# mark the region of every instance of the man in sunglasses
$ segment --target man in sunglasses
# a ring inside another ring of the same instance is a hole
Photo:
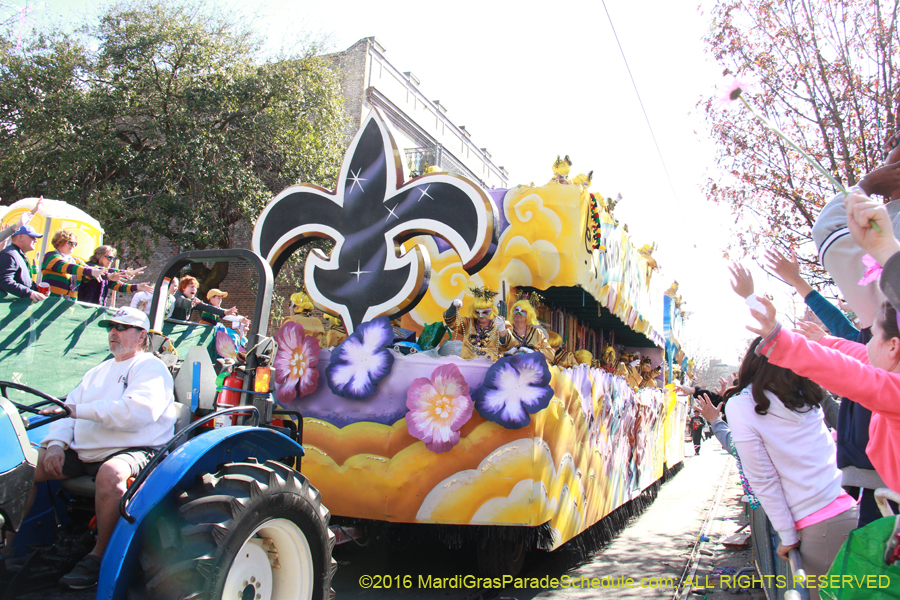
[[[94,550],[59,582],[73,589],[85,589],[96,585],[100,568],[100,561],[119,516],[119,502],[125,491],[129,477],[135,477],[157,450],[173,437],[176,418],[173,380],[166,366],[149,351],[148,333],[150,325],[148,316],[136,308],[123,307],[108,319],[99,321],[99,325],[108,329],[109,348],[113,357],[87,372],[79,385],[67,396],[66,405],[71,411],[70,417],[51,424],[49,433],[42,443],[35,475],[35,483],[91,475],[96,481],[95,506],[97,518],[98,538]]]
[[[38,285],[32,280],[32,263],[25,253],[33,251],[37,239],[44,237],[32,227],[26,224],[13,233],[8,246],[0,252],[0,299],[8,294],[19,297],[27,297],[34,301],[45,300],[46,296],[38,291]]]

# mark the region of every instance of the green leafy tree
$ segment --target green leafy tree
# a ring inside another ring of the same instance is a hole
[[[870,0],[719,0],[711,10],[711,26],[705,40],[710,54],[726,72],[748,77],[756,82],[757,92],[748,96],[756,107],[846,186],[852,185],[883,161],[882,143],[897,125],[898,59],[898,2]],[[830,280],[816,265],[815,250],[811,243],[811,228],[822,206],[837,191],[791,148],[736,105],[727,111],[716,106],[715,97],[701,101],[712,138],[717,145],[715,172],[704,185],[707,198],[732,208],[736,224],[732,251],[741,254],[755,253],[759,246],[775,246],[788,255],[791,246],[797,247],[813,284],[822,285]]]
[[[248,27],[221,15],[211,7],[164,1],[114,5],[100,19],[73,32],[40,31],[19,42],[11,32],[0,41],[0,196],[11,199],[36,194],[65,199],[102,221],[109,238],[135,255],[146,255],[162,236],[187,249],[232,248],[238,225],[249,228],[267,201],[287,186],[302,181],[332,187],[343,152],[343,110],[338,81],[314,49],[264,60],[261,42]],[[215,285],[227,275],[226,262],[210,271],[195,267],[204,289]]]

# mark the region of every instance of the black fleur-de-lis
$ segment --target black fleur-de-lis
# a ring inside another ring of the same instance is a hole
[[[253,249],[265,258],[276,272],[295,249],[314,238],[330,238],[336,243],[330,257],[317,251],[310,253],[305,269],[305,285],[313,301],[332,313],[341,316],[350,333],[361,323],[381,315],[395,316],[412,309],[425,293],[430,275],[430,260],[424,245],[418,244],[408,252],[402,253],[401,244],[414,236],[425,234],[441,237],[457,252],[467,273],[477,272],[493,257],[497,242],[496,214],[492,202],[481,188],[467,179],[445,173],[425,175],[403,184],[403,169],[396,143],[378,111],[373,109],[358,131],[345,156],[335,193],[306,183],[286,189],[267,206],[257,221],[253,236]]]

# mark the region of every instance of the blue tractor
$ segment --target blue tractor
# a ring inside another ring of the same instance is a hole
[[[319,493],[300,472],[302,421],[300,414],[276,410],[270,391],[275,342],[265,335],[269,317],[273,280],[271,267],[251,250],[221,251],[193,251],[173,257],[159,276],[151,310],[153,330],[163,331],[166,281],[192,262],[243,261],[256,268],[259,288],[247,346],[246,362],[232,373],[243,383],[238,387],[217,385],[217,371],[207,349],[199,346],[165,357],[175,373],[176,409],[180,412],[175,436],[129,486],[120,504],[121,516],[102,560],[97,599],[205,600],[331,599],[334,535],[329,529],[330,512],[322,505]],[[37,503],[31,519],[23,514],[33,482],[37,453],[33,446],[46,434],[46,424],[67,414],[43,415],[42,408],[65,405],[59,399],[18,382],[0,382],[0,527],[5,532],[17,532],[16,549],[28,548],[40,539],[42,529],[65,530],[66,515],[45,503],[43,514]],[[36,572],[46,585],[42,564],[66,554],[58,548],[46,546],[0,565],[0,597],[11,598],[33,586]],[[74,506],[92,506],[93,482],[89,477],[65,480],[60,485],[70,515]],[[219,409],[216,398],[223,387],[241,397],[238,405]],[[169,340],[161,336],[154,340],[154,348]],[[175,323],[174,326],[197,327],[196,323]]]

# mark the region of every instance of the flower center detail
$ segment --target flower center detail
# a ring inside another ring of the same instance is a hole
[[[446,419],[450,415],[451,407],[451,402],[449,398],[445,396],[440,396],[436,401],[433,408],[435,416],[442,419]]]
[[[307,369],[306,358],[303,352],[296,349],[292,352],[292,356],[290,362],[290,367],[292,379],[299,379]]]

